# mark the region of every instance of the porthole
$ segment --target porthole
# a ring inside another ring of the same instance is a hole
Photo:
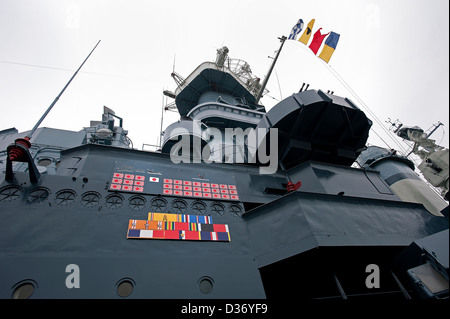
[[[15,299],[26,299],[30,298],[33,294],[37,285],[33,280],[25,280],[16,284],[13,288],[12,298]]]
[[[165,199],[156,197],[152,200],[150,205],[153,212],[162,212],[166,211],[167,203],[167,202]]]
[[[38,162],[38,165],[43,166],[49,166],[52,162],[52,160],[48,158],[42,158],[44,159],[40,159]]]
[[[81,198],[81,202],[82,206],[89,208],[90,208],[94,207],[98,205],[100,201],[100,194],[96,192],[87,192],[83,194]]]
[[[31,203],[41,203],[45,201],[49,196],[50,195],[50,191],[46,188],[42,187],[37,187],[31,191],[27,197],[28,202]]]
[[[117,209],[121,207],[122,207],[123,201],[124,200],[122,196],[118,194],[111,194],[106,197],[106,207],[110,209]]]
[[[195,201],[192,205],[192,210],[194,214],[199,215],[205,215],[206,213],[207,208],[206,204],[202,201]]]
[[[241,217],[242,215],[242,209],[239,205],[235,204],[231,204],[229,207],[229,209],[231,216],[236,217]]]
[[[18,186],[13,185],[9,186],[9,185],[0,189],[0,201],[12,201],[17,199],[21,196],[22,192],[22,189]]]
[[[211,204],[211,215],[214,216],[223,216],[224,214],[225,209],[224,205],[218,202],[215,202]]]
[[[175,199],[172,203],[172,213],[181,214],[186,214],[186,209],[188,205],[187,205],[186,201],[185,201],[181,199]]]
[[[200,278],[198,282],[198,286],[201,293],[202,292],[204,294],[210,294],[212,291],[214,286],[214,282],[212,278],[205,276],[201,278]]]
[[[66,206],[71,204],[74,202],[76,195],[76,193],[72,190],[68,189],[64,189],[56,193],[55,200],[55,202],[59,205]]]
[[[133,196],[129,199],[129,206],[132,211],[140,211],[145,206],[146,202],[145,198],[141,196],[137,195]]]
[[[116,291],[118,295],[119,296],[123,298],[130,296],[134,289],[135,283],[132,279],[128,278],[122,278],[116,285]]]

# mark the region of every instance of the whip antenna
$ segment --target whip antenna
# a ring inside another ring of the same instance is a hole
[[[17,138],[14,143],[9,145],[7,148],[7,158],[5,180],[9,182],[13,182],[14,178],[12,162],[24,162],[28,163],[28,168],[30,180],[33,184],[37,183],[41,175],[34,162],[34,160],[29,151],[29,149],[31,146],[30,140],[33,134],[56,103],[65,90],[77,74],[81,68],[93,52],[100,42],[100,39],[95,46],[61,91],[38,121],[30,132],[23,138]]]
[[[70,79],[58,95],[47,109],[45,112],[38,121],[33,128],[27,135],[24,139],[30,140],[32,135],[33,135],[36,130],[48,114],[64,92],[74,78],[96,48],[100,42],[102,40],[99,40],[95,46],[88,55],[83,62]]]

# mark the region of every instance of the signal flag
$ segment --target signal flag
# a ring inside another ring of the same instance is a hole
[[[299,19],[297,23],[292,29],[288,39],[296,40],[297,35],[302,31],[303,27],[304,24],[302,19]]]
[[[315,19],[312,19],[308,24],[305,31],[304,32],[300,38],[299,41],[307,45],[308,42],[312,33],[312,29],[314,25]]]
[[[330,59],[336,48],[340,35],[334,32],[330,32],[330,34],[326,40],[323,48],[319,56],[319,57],[327,63],[328,63]]]
[[[323,34],[321,34],[320,30],[323,28],[319,28],[315,33],[313,37],[313,39],[310,45],[309,46],[311,50],[312,50],[314,54],[318,54],[317,53],[324,39],[329,33]]]

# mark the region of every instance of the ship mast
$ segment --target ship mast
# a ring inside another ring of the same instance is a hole
[[[281,44],[279,50],[278,50],[276,55],[270,68],[269,69],[268,73],[265,78],[263,82],[260,90],[256,98],[255,104],[258,104],[260,99],[261,98],[268,81],[269,78],[272,72],[279,55],[281,51],[285,41],[288,38],[285,36],[280,37],[282,38],[277,38],[280,40]]]

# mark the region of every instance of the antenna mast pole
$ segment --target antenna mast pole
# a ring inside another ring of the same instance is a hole
[[[25,138],[26,139],[30,141],[31,137],[42,122],[59,99],[60,97],[66,89],[82,67],[96,48],[100,42],[102,40],[99,40],[95,46],[88,55],[80,66],[76,71],[62,90],[54,100],[52,103],[41,117],[30,132],[29,132]]]
[[[165,107],[164,102],[164,96],[163,94],[162,100],[161,117],[160,131],[159,142],[159,149],[163,150],[162,149],[162,138],[163,130],[162,132],[163,124],[163,120]]]
[[[282,38],[277,38],[280,40],[281,44],[281,45],[277,53],[271,66],[269,69],[268,73],[265,78],[263,82],[260,90],[256,98],[255,104],[258,104],[260,99],[261,98],[268,81],[279,55],[281,51],[285,41],[288,38],[285,36],[280,37]]]

